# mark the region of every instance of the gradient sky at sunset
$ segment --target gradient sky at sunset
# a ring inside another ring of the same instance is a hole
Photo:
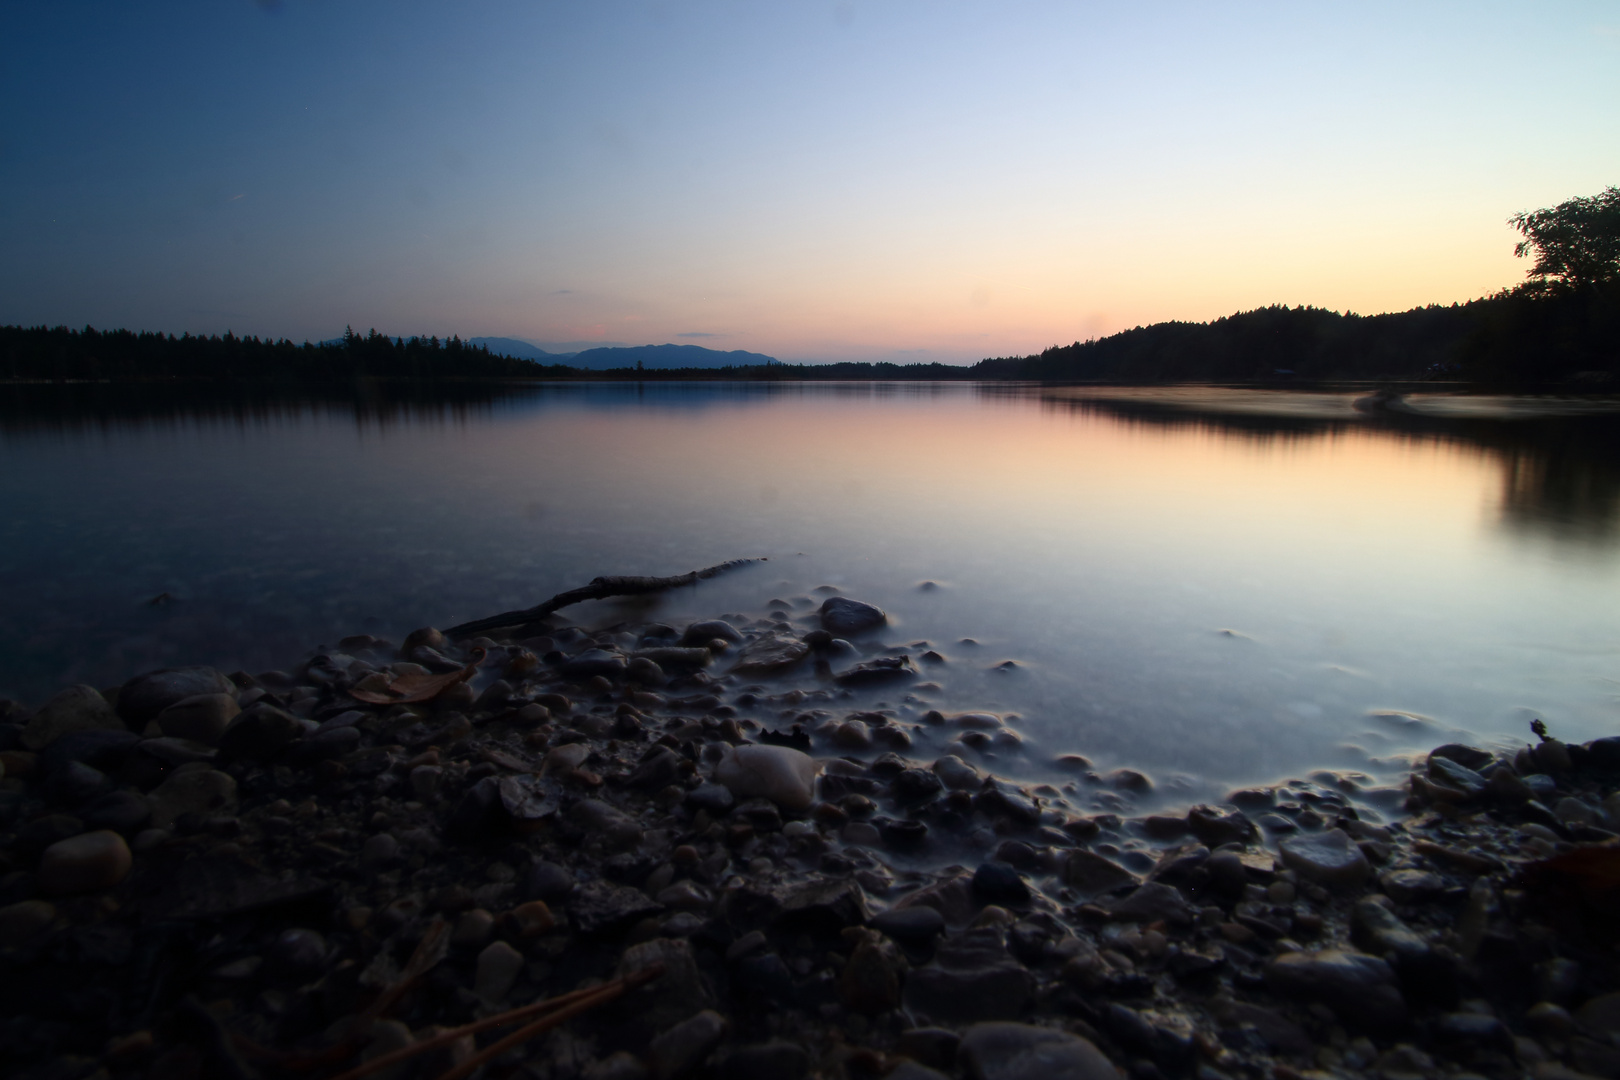
[[[0,7],[0,321],[332,338],[347,324],[398,334],[506,335],[548,344],[678,342],[765,352],[789,361],[974,359],[1027,352],[1156,320],[1209,318],[1275,302],[1374,312],[1478,297],[1523,278],[1506,216],[1620,183],[1620,6],[1615,3],[1072,3],[852,2],[580,3],[321,0],[26,4]]]

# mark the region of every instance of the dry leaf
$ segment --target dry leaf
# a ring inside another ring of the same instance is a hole
[[[388,684],[381,688],[370,686],[363,690],[359,684],[349,690],[350,696],[360,701],[375,704],[415,703],[433,699],[450,687],[470,679],[487,653],[481,647],[474,650],[472,660],[460,670],[442,674],[421,674],[415,673],[395,675],[383,672],[373,673],[386,676]],[[372,677],[368,676],[365,682],[370,684]]]

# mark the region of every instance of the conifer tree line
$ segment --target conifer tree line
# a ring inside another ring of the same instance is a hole
[[[530,377],[564,369],[493,354],[485,346],[471,346],[457,337],[388,337],[373,329],[363,336],[348,328],[341,340],[314,344],[231,334],[202,336],[111,330],[0,326],[0,378],[42,380],[211,379],[280,379],[305,383],[371,377],[429,379],[456,378]]]

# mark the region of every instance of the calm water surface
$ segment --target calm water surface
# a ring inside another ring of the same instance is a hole
[[[911,706],[1016,711],[1028,744],[1001,767],[1036,778],[1064,751],[1149,772],[1174,797],[1326,767],[1393,776],[1404,754],[1456,735],[1476,741],[1522,742],[1535,715],[1576,740],[1620,732],[1620,469],[1613,415],[1541,402],[1416,397],[1405,410],[1358,411],[1351,395],[913,385],[611,384],[524,388],[439,405],[371,398],[317,402],[255,398],[181,406],[111,389],[12,388],[0,409],[0,694],[35,703],[72,681],[109,685],[161,664],[207,662],[228,670],[288,667],[311,646],[360,631],[389,636],[529,605],[604,573],[670,574],[750,554],[770,561],[634,609],[605,602],[569,610],[582,623],[764,613],[773,598],[803,604],[824,584],[890,610],[889,643],[929,642],[951,661]]]

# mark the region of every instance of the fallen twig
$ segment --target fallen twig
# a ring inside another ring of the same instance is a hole
[[[598,1005],[603,1004],[660,976],[665,969],[662,963],[655,964],[617,980],[526,1005],[441,1033],[436,1036],[366,1062],[338,1076],[332,1080],[354,1080],[449,1044],[463,1037],[539,1015],[544,1016],[443,1074],[438,1080],[459,1080],[492,1058],[538,1034]]]
[[[725,562],[708,568],[669,577],[617,576],[595,578],[588,585],[561,593],[532,608],[509,612],[461,624],[444,631],[451,638],[465,638],[486,631],[522,625],[539,620],[559,609],[586,600],[645,594],[689,585],[741,566],[766,560],[762,558],[745,558]]]

